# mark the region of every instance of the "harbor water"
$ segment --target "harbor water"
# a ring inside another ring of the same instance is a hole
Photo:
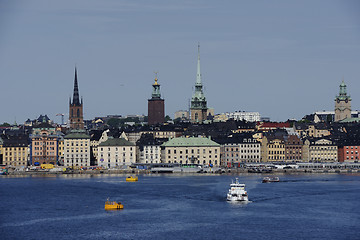
[[[360,210],[359,206],[360,192],[360,174],[289,174],[277,175],[281,182],[273,183],[262,183],[262,178],[269,175],[253,174],[229,175],[201,175],[152,174],[148,175],[139,175],[139,182],[125,182],[127,175],[37,175],[18,177],[0,176],[0,199],[1,203],[0,220],[0,239],[153,239],[320,239],[360,239]],[[250,202],[246,203],[232,203],[225,200],[231,181],[238,177],[241,183],[245,183]],[[120,201],[124,206],[124,210],[112,211],[104,211],[104,204],[107,198],[113,201]]]

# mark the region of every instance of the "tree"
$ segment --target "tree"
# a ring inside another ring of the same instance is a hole
[[[172,120],[169,115],[166,115],[165,118],[165,122],[171,121]]]
[[[112,118],[108,120],[107,123],[107,124],[113,128],[118,128],[121,124],[122,126],[123,121],[124,120],[116,118]]]

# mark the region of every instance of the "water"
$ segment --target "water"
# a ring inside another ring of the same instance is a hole
[[[37,176],[12,178],[0,176],[0,199],[1,203],[0,222],[0,239],[173,239],[342,239],[360,239],[360,210],[359,206],[360,192],[360,175],[323,174],[305,175],[279,175],[281,183],[261,183],[262,175],[239,175],[240,182],[245,183],[251,202],[244,204],[226,202],[226,195],[231,181],[236,175],[170,175],[140,175],[138,182],[131,183],[125,182],[125,175],[116,175],[78,176],[68,175],[44,177]],[[125,210],[105,212],[104,203],[108,196],[112,200],[122,201]]]

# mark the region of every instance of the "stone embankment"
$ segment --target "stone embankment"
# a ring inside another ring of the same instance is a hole
[[[196,173],[197,172],[173,172],[179,174],[238,174],[279,174],[309,173],[360,173],[360,169],[304,169],[276,169],[261,171],[254,171],[250,169],[242,168],[234,168],[230,169],[224,168],[223,169],[209,170]],[[138,175],[143,174],[156,174],[149,170],[139,169],[119,169],[101,170],[95,169],[97,170],[81,170],[59,171],[48,171],[44,170],[28,171],[23,171],[9,170],[8,175],[12,176],[17,175],[17,176],[24,175],[22,176],[39,175],[70,175],[74,174],[79,175],[97,175],[102,174],[106,175],[119,174],[134,174]]]

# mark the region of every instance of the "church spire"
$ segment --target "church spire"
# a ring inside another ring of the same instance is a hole
[[[75,66],[75,73],[74,84],[73,99],[73,103],[71,104],[79,106],[80,104],[79,91],[78,87],[77,74],[77,69]]]
[[[203,87],[202,86],[201,76],[200,65],[200,42],[198,45],[198,55],[197,70],[196,85],[199,86]]]

